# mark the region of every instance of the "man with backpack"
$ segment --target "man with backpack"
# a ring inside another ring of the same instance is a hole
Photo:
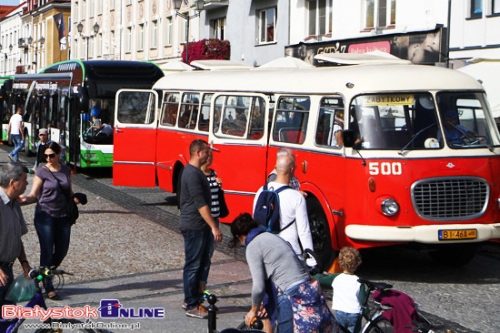
[[[304,196],[296,190],[292,189],[289,185],[291,179],[294,175],[295,167],[295,160],[293,156],[287,155],[282,155],[277,158],[276,165],[276,179],[261,187],[256,194],[254,201],[253,217],[270,232],[278,234],[282,238],[290,244],[296,255],[302,258],[302,253],[307,249],[313,250],[313,244],[308,219],[306,202]],[[311,257],[307,262],[308,266],[312,267],[316,266],[315,260]]]

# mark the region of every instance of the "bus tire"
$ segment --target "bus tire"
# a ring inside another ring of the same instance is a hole
[[[469,243],[467,244],[456,244],[442,245],[436,248],[429,252],[430,257],[437,263],[447,266],[454,267],[458,267],[463,266],[469,263],[475,256],[479,248],[480,243]]]
[[[333,250],[328,221],[320,203],[315,197],[310,197],[306,200],[308,215],[314,250],[318,263],[318,271],[322,272],[330,268],[336,256],[336,252]]]
[[[30,150],[29,145],[29,139],[28,134],[29,133],[25,132],[24,137],[24,145],[25,155],[29,157],[34,156],[33,152]]]

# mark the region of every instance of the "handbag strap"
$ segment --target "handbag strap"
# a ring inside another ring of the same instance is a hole
[[[57,182],[62,192],[66,197],[68,202],[70,201],[70,195],[68,195],[62,186],[61,182],[59,180],[50,169],[46,166],[43,167],[48,170],[51,174],[52,176]]]

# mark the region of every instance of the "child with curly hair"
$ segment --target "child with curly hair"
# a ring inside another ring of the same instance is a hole
[[[334,311],[337,322],[347,329],[350,332],[354,332],[359,315],[360,315],[361,307],[359,300],[364,293],[364,289],[358,281],[358,277],[354,274],[362,261],[359,251],[351,247],[345,247],[340,250],[338,259],[340,267],[343,272],[334,275],[332,283],[333,292],[332,309]]]

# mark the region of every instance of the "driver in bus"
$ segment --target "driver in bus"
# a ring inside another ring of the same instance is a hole
[[[470,141],[479,140],[483,140],[486,138],[478,136],[473,132],[464,126],[458,124],[458,112],[451,110],[449,110],[443,113],[443,127],[445,135],[447,142],[451,145],[462,145],[468,142],[463,139]],[[437,137],[439,142],[442,142],[442,137],[441,132],[438,132]]]

